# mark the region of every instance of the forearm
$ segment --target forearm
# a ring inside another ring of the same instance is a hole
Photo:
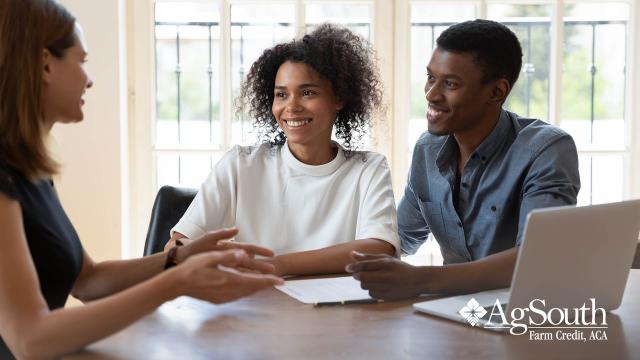
[[[466,263],[447,265],[439,267],[425,267],[424,269],[428,274],[429,278],[424,279],[425,288],[424,293],[441,293],[445,294],[468,293],[493,289],[509,287],[510,285],[516,261],[518,248],[514,248],[500,252],[472,262]]]
[[[52,358],[78,349],[118,331],[151,312],[161,304],[178,296],[175,284],[170,278],[171,274],[167,272],[167,276],[161,275],[106,299],[98,300],[82,306],[65,309],[60,309],[47,313],[34,321],[28,321],[33,326],[22,334],[27,335],[20,339],[20,357],[29,358]]]
[[[107,261],[94,264],[86,275],[78,279],[74,287],[73,296],[84,302],[101,298],[116,293],[148,279],[156,275],[162,271],[167,257],[167,253],[160,253],[141,258],[128,260]]]
[[[326,274],[345,273],[345,266],[354,261],[350,256],[351,251],[378,254],[386,254],[393,255],[395,252],[394,246],[385,241],[376,239],[361,239],[316,250],[292,253],[280,255],[275,258],[275,262],[276,270],[279,275],[299,275]]]

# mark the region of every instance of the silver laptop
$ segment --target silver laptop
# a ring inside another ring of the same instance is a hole
[[[590,299],[595,299],[596,306],[607,311],[615,309],[620,305],[638,241],[640,229],[640,199],[622,202],[580,207],[559,207],[533,210],[528,216],[510,288],[463,295],[422,302],[412,305],[419,311],[484,328],[501,329],[490,325],[497,323],[495,316],[502,310],[507,317],[513,308],[528,308],[532,300],[537,299],[536,308],[566,308],[573,309],[592,305]],[[501,309],[496,309],[496,302],[501,303]],[[544,299],[544,306],[539,302]]]

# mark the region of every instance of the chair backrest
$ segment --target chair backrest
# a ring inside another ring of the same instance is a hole
[[[153,207],[151,217],[144,248],[144,256],[150,255],[158,252],[162,252],[170,237],[170,230],[180,219],[185,212],[197,193],[196,189],[174,187],[166,185],[159,189]]]

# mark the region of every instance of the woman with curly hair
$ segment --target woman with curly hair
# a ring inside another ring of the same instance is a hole
[[[235,146],[217,163],[187,211],[172,231],[172,237],[165,249],[184,243],[213,228],[236,226],[241,230],[236,239],[241,242],[252,241],[275,250],[277,256],[271,259],[279,275],[335,273],[344,272],[352,251],[395,254],[398,247],[396,215],[389,168],[384,155],[353,149],[369,125],[372,113],[380,107],[382,95],[381,86],[369,44],[349,30],[324,23],[302,39],[277,45],[265,51],[252,66],[241,89],[238,111],[248,110],[253,117],[263,143],[252,147]],[[333,129],[342,145],[331,140]]]

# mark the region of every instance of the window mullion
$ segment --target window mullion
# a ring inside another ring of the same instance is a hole
[[[391,161],[392,162],[394,191],[398,200],[403,192],[402,186],[405,182],[408,169],[408,157],[407,146],[413,146],[413,144],[407,144],[408,130],[408,120],[410,117],[410,90],[408,84],[410,84],[410,43],[411,27],[410,2],[407,0],[396,0],[395,5],[395,35],[393,39],[395,52],[394,51],[393,90],[393,111],[392,115],[393,123],[392,148]]]
[[[393,31],[388,31],[388,29],[392,29],[394,25],[395,11],[393,2],[382,0],[376,0],[373,5],[371,35],[372,44],[377,53],[379,70],[383,84],[385,84],[384,103],[388,105],[386,112],[376,115],[381,121],[374,121],[371,131],[372,136],[375,140],[373,150],[384,153],[391,162],[393,153],[391,137],[394,119],[391,115],[393,114],[395,106],[393,99],[394,86],[393,81],[394,64],[399,61],[404,61],[395,57]]]
[[[221,125],[223,134],[222,139],[222,148],[224,152],[229,149],[232,143],[231,136],[233,115],[231,93],[232,95],[231,72],[231,5],[229,0],[220,0],[219,4],[220,18],[220,55],[219,64],[220,82],[219,86],[220,100],[220,113]]]
[[[142,253],[143,245],[138,239],[144,239],[146,232],[156,187],[156,159],[152,151],[155,141],[155,45],[154,4],[152,0],[144,1],[127,2],[127,17],[133,17],[128,19],[127,40],[127,51],[129,55],[129,65],[132,70],[127,75],[130,81],[129,126],[131,130],[129,134],[129,211],[130,217],[128,237],[123,237],[122,250],[122,258],[130,258]]]
[[[306,33],[305,4],[305,0],[296,0],[295,5],[295,16],[296,36],[301,39]]]
[[[627,127],[627,140],[630,145],[629,165],[625,174],[625,179],[627,183],[625,187],[626,195],[631,198],[640,198],[640,103],[630,99],[637,99],[640,92],[640,46],[638,43],[638,31],[640,31],[640,5],[636,0],[629,3],[630,9],[630,18],[628,22],[627,32],[628,40],[628,49],[626,67],[626,78],[628,91],[626,91],[626,105],[628,110],[626,118],[628,122]]]
[[[549,114],[550,118],[545,120],[554,125],[559,126],[561,121],[561,106],[562,78],[562,64],[563,50],[562,48],[564,32],[564,25],[563,21],[564,13],[564,1],[559,0],[554,2],[552,6],[551,25],[550,33],[551,37],[550,66],[549,80],[550,84],[549,95]]]
[[[478,5],[479,6],[478,11],[478,18],[483,19],[487,19],[488,12],[488,8],[487,1],[485,0],[481,0]]]

